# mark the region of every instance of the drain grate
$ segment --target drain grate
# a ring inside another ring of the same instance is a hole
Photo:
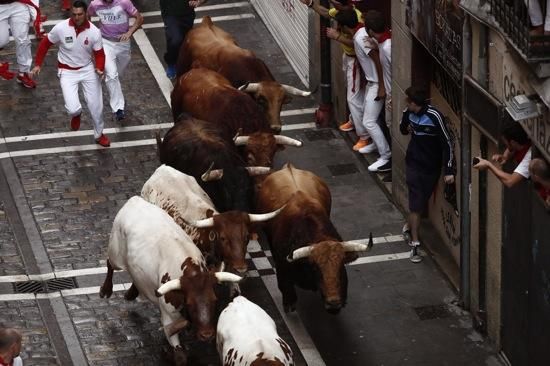
[[[306,138],[310,141],[326,140],[330,140],[335,138],[335,136],[332,131],[333,130],[327,129],[323,129],[325,130],[320,130],[306,131],[305,134]]]
[[[17,282],[13,283],[14,291],[16,293],[40,293],[44,292],[44,283],[40,281],[27,281],[25,282]]]
[[[17,282],[13,283],[14,293],[46,293],[53,292],[61,290],[78,288],[75,277],[69,277],[67,278],[61,278],[51,279],[44,282],[42,281],[35,281]]]
[[[46,281],[46,292],[50,292],[69,289],[73,289],[77,287],[76,280],[74,277],[68,277],[66,278],[59,278],[53,279]]]
[[[351,174],[358,173],[358,171],[357,167],[353,164],[339,164],[337,165],[328,165],[327,167],[331,173],[332,176],[338,176]]]
[[[439,305],[433,305],[413,308],[420,320],[425,320],[445,318],[449,317],[451,315],[447,308],[443,303]]]

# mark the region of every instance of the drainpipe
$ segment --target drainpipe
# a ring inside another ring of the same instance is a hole
[[[461,278],[460,287],[461,303],[464,309],[469,310],[470,306],[470,234],[471,226],[470,203],[471,179],[471,168],[470,164],[471,158],[471,128],[470,121],[466,118],[462,117],[461,130],[462,141],[461,152],[461,180],[460,184],[461,194],[460,210],[461,214],[460,225],[461,238],[460,259]],[[472,43],[472,39],[470,18],[468,16],[463,24],[463,72],[471,72]],[[462,81],[462,110],[465,110],[465,80],[463,76]]]
[[[330,20],[322,17],[320,17],[320,50],[321,72],[320,88],[321,94],[321,99],[319,107],[315,112],[316,124],[320,127],[329,127],[331,124],[333,115],[331,85],[331,62],[330,41],[326,35],[326,31],[327,27],[330,27]],[[321,0],[320,5],[329,9],[330,5],[328,0]]]

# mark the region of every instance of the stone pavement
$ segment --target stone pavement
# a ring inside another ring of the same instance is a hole
[[[122,292],[131,279],[124,273],[115,274],[116,291],[111,299],[99,299],[98,288],[104,277],[107,242],[114,216],[127,199],[139,193],[143,184],[159,164],[153,139],[156,129],[166,131],[166,127],[147,127],[171,122],[170,109],[149,66],[150,56],[133,42],[132,63],[122,82],[130,113],[123,124],[115,122],[107,106],[103,109],[107,128],[131,127],[110,134],[114,143],[111,149],[95,149],[90,131],[89,116],[84,113],[82,133],[70,132],[55,70],[55,51],[50,51],[36,90],[24,90],[12,82],[0,83],[0,310],[0,323],[23,329],[25,365],[133,365],[170,364],[165,355],[169,347],[160,329],[158,309],[146,300],[124,301]],[[299,168],[313,171],[329,184],[333,198],[332,219],[344,240],[365,239],[371,231],[379,239],[372,252],[348,267],[349,294],[347,307],[337,316],[324,313],[317,294],[300,291],[297,314],[283,315],[268,246],[264,241],[249,247],[249,261],[252,271],[241,287],[245,295],[261,306],[274,318],[281,336],[291,344],[297,365],[473,365],[499,364],[495,353],[472,328],[469,316],[454,304],[456,295],[429,258],[417,265],[408,262],[408,248],[399,235],[403,217],[377,186],[361,162],[361,157],[350,150],[341,135],[333,129],[291,129],[299,123],[313,122],[314,98],[295,98],[285,109],[284,124],[291,127],[283,133],[304,141],[304,148],[289,147],[278,154],[276,168],[289,161]],[[208,5],[226,5],[220,9],[200,11],[197,17],[242,14],[253,14],[254,18],[219,22],[220,26],[234,35],[242,46],[254,50],[268,65],[278,80],[291,85],[301,86],[298,78],[249,4],[236,6],[232,1],[209,0]],[[191,352],[190,365],[219,365],[213,345],[194,343],[189,334],[182,334]],[[164,45],[163,29],[152,26],[144,32],[161,62]],[[50,21],[63,17],[54,0],[44,5]],[[141,12],[158,10],[157,2],[138,1]],[[40,277],[9,277],[5,276],[47,274],[55,271],[56,279]],[[13,62],[13,43],[0,56]],[[40,282],[27,283],[35,292],[24,292],[21,283],[32,278]],[[146,18],[146,24],[159,23],[161,18],[154,14]]]

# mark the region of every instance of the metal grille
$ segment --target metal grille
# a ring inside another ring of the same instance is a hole
[[[446,318],[450,316],[450,312],[446,309],[448,308],[443,304],[438,305],[433,305],[418,307],[413,308],[420,320],[438,319],[442,318]]]
[[[323,129],[325,130],[315,130],[307,131],[305,132],[306,138],[310,141],[326,140],[330,140],[335,138],[335,136],[332,131],[333,130],[327,129]]]
[[[460,85],[456,84],[451,77],[443,68],[439,63],[435,62],[434,64],[433,71],[434,75],[433,76],[434,83],[437,88],[448,103],[452,109],[457,115],[461,114],[462,93],[462,89]]]
[[[328,165],[327,167],[330,171],[333,176],[338,176],[351,174],[359,172],[358,171],[357,167],[353,164],[340,164],[336,165]]]
[[[15,293],[46,293],[53,292],[61,290],[77,288],[76,278],[72,277],[68,278],[61,278],[51,279],[44,282],[42,281],[35,281],[17,282],[13,283],[13,289]]]
[[[16,293],[40,293],[44,292],[44,283],[39,281],[27,281],[25,282],[17,282],[13,283],[14,291]]]

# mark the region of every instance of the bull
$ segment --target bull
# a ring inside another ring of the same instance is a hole
[[[216,308],[217,300],[214,287],[221,282],[237,282],[242,278],[231,273],[208,271],[204,258],[189,236],[179,227],[169,215],[160,208],[147,202],[140,197],[134,196],[122,207],[115,217],[108,246],[107,275],[99,294],[101,298],[112,296],[113,286],[112,279],[114,270],[126,270],[132,279],[132,285],[125,295],[126,300],[133,300],[140,294],[160,307],[161,321],[166,338],[174,350],[175,364],[185,365],[185,356],[177,334],[191,323],[196,328],[196,335],[199,340],[206,341],[212,340],[215,334]],[[181,315],[181,309],[186,312],[188,320]]]
[[[291,86],[278,83],[264,62],[249,50],[239,47],[232,36],[214,24],[209,16],[205,16],[200,23],[188,32],[180,50],[178,61],[178,76],[184,74],[194,67],[204,67],[219,73],[229,80],[232,86],[250,94],[257,103],[262,107],[272,129],[277,132],[281,130],[280,116],[282,105],[290,102],[290,95],[308,97],[312,92],[301,90]]]
[[[243,366],[294,366],[292,351],[288,344],[278,335],[274,320],[260,307],[242,296],[237,296],[222,312],[218,320],[216,342],[222,365]]]
[[[216,264],[223,262],[228,270],[243,274],[248,270],[245,258],[246,249],[253,226],[257,223],[264,222],[274,217],[281,212],[281,208],[272,212],[264,214],[253,214],[237,211],[219,213],[208,196],[193,177],[180,172],[166,165],[162,165],[153,174],[144,185],[140,195],[147,201],[156,205],[166,211],[189,236],[207,258],[213,258]]]
[[[271,174],[265,178],[257,194],[257,209],[270,211],[275,207],[281,207],[281,203],[288,203],[283,211],[275,218],[266,224],[265,228],[275,263],[278,286],[282,294],[284,312],[295,311],[297,297],[294,285],[315,291],[320,290],[326,311],[337,314],[347,302],[347,273],[344,265],[357,259],[357,252],[370,250],[372,246],[372,237],[368,245],[345,243],[330,220],[331,200],[330,191],[325,183],[311,172],[297,169],[288,163],[280,170]]]

